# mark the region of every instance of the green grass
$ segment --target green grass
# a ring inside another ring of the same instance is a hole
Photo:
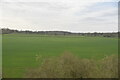
[[[0,79],[2,75],[2,35],[0,33]]]
[[[13,77],[11,78],[16,78],[23,77],[26,70],[26,69],[31,68],[37,67],[39,64],[36,60],[36,55],[41,55],[43,59],[49,57],[59,56],[61,54],[65,52],[69,52],[82,58],[91,58],[97,60],[109,55],[116,54],[118,54],[118,39],[114,38],[95,37],[88,37],[70,36],[46,36],[31,34],[32,35],[26,34],[9,34],[7,35],[3,35],[3,77],[8,78]]]

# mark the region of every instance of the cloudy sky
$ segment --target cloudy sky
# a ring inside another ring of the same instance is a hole
[[[48,30],[52,31],[56,30],[59,31],[63,30],[62,31],[81,32],[109,32],[118,31],[118,1],[120,0],[1,0],[0,5],[0,27],[3,28],[8,28],[13,29],[24,30],[43,31],[48,31]]]

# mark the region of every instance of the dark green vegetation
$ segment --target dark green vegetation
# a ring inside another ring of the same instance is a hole
[[[8,77],[6,78],[13,77],[24,77],[25,73],[26,73],[27,69],[32,68],[36,68],[40,66],[42,61],[47,58],[50,57],[60,56],[61,54],[65,52],[69,52],[81,58],[91,59],[95,60],[99,60],[105,57],[106,56],[114,55],[118,54],[118,42],[117,38],[113,38],[97,37],[89,37],[71,36],[43,36],[35,34],[4,34],[3,37],[3,77]],[[38,57],[36,56],[39,56],[39,62],[37,59]]]
[[[101,33],[97,32],[91,33],[77,33],[65,31],[32,31],[26,30],[24,31],[14,30],[6,28],[2,28],[1,31],[2,29],[2,34],[19,34],[17,33],[22,34],[33,34],[46,35],[53,35],[57,36],[55,35],[59,36],[57,35],[66,36],[86,36],[91,37],[89,36],[94,37],[92,36],[96,37],[94,36],[105,37],[113,37],[111,38],[115,37],[119,37],[118,36],[120,37],[119,35],[118,35],[120,32],[115,32]]]

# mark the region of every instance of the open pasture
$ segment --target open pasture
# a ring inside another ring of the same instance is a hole
[[[4,34],[2,39],[3,41],[3,48],[2,46],[3,54],[3,77],[8,78],[13,77],[11,78],[16,78],[23,77],[26,70],[26,69],[31,68],[37,67],[41,63],[36,60],[36,56],[40,56],[41,61],[49,57],[59,56],[60,55],[65,52],[69,52],[81,58],[89,58],[93,59],[98,60],[106,56],[112,55],[114,54],[118,54],[118,39],[116,38],[95,37],[90,37],[72,36],[45,36],[34,34]]]

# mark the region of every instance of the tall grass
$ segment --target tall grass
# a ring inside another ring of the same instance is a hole
[[[56,58],[52,58],[46,59],[40,67],[35,69],[30,69],[26,72],[25,77],[30,78],[118,78],[118,57],[114,55],[105,57],[104,59],[97,61],[90,59],[81,59],[75,56],[70,53],[67,52],[61,55],[61,56]]]

